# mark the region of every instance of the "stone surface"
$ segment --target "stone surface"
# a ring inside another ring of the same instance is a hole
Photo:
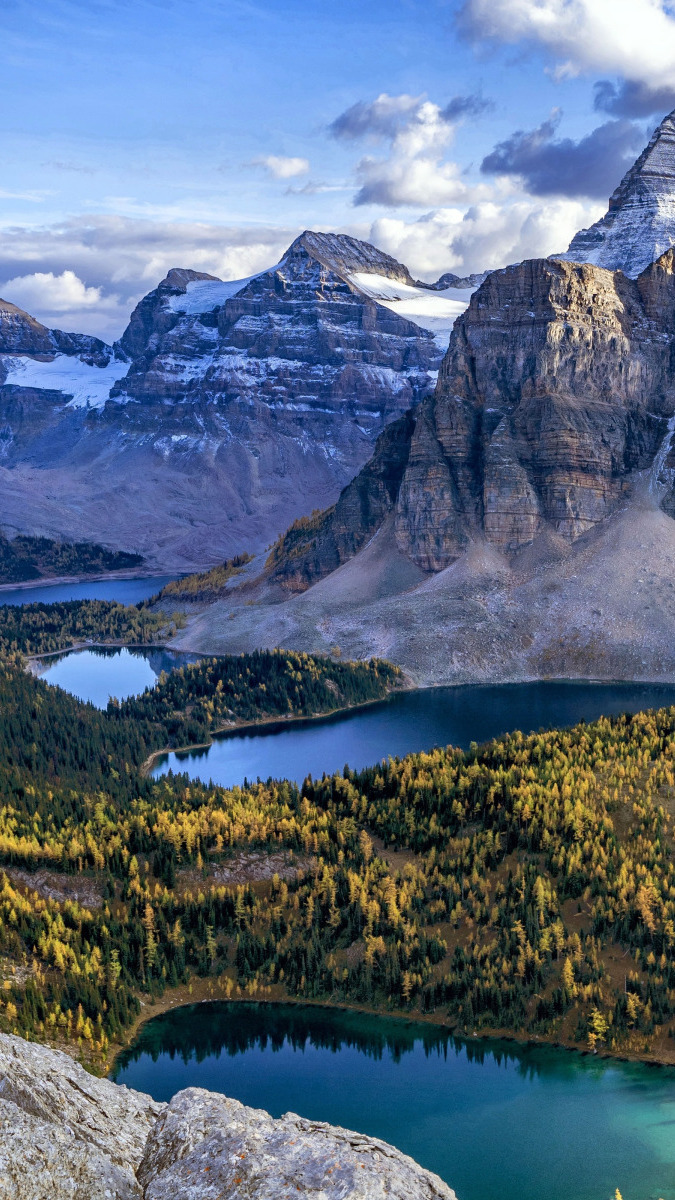
[[[142,1193],[135,1176],[150,1130],[163,1107],[148,1097],[92,1076],[67,1055],[10,1035],[0,1035],[0,1200],[140,1200]]]
[[[379,433],[431,389],[442,355],[437,334],[467,302],[463,291],[455,302],[415,287],[406,268],[368,244],[345,236],[307,232],[295,241],[277,266],[251,279],[225,283],[203,273],[176,269],[139,303],[117,347],[66,345],[67,336],[47,329],[11,305],[0,306],[0,500],[5,530],[91,541],[139,552],[154,566],[178,569],[210,565],[242,551],[263,549],[297,516],[333,502],[369,457]],[[404,315],[422,295],[424,312],[441,312],[429,320],[434,333]]]
[[[618,269],[633,278],[675,244],[675,113],[671,113],[658,126],[644,151],[626,174],[609,200],[608,213],[592,226],[577,233],[565,254],[554,256],[577,262],[587,262],[612,270]]]
[[[66,1054],[0,1033],[0,1200],[279,1200],[290,1195],[308,1200],[455,1200],[454,1193],[445,1183],[388,1144],[362,1135],[288,1114],[279,1120],[220,1095],[189,1088],[177,1094],[168,1106],[127,1088],[91,1076]]]
[[[141,1200],[142,1192],[132,1171],[122,1167],[78,1137],[77,1132],[69,1125],[38,1119],[11,1103],[0,1101],[0,1200]]]
[[[138,1175],[146,1200],[277,1200],[297,1195],[312,1200],[454,1200],[454,1192],[438,1178],[386,1143],[323,1123],[306,1120],[290,1113],[275,1121],[266,1112],[245,1107],[239,1102],[198,1089],[188,1089],[177,1094],[153,1129]]]
[[[149,1097],[93,1076],[66,1054],[4,1033],[0,1038],[0,1100],[41,1121],[67,1126],[75,1132],[79,1141],[95,1148],[122,1168],[135,1169],[140,1162],[149,1131],[163,1107]]]

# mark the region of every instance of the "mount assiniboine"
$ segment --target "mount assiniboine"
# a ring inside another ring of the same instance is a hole
[[[169,569],[208,565],[240,551],[262,549],[297,516],[332,502],[370,456],[378,434],[432,388],[454,319],[464,309],[476,281],[450,278],[432,286],[416,285],[405,267],[370,245],[345,236],[305,232],[291,246],[278,265],[252,278],[228,283],[191,270],[174,270],[138,305],[120,342],[112,348],[92,338],[47,329],[10,303],[0,300],[0,499],[4,533],[29,532],[140,551],[150,563]]]
[[[608,210],[604,217],[589,228],[580,231],[573,239],[566,253],[555,256],[573,262],[587,262],[611,270],[619,270],[634,279],[651,263],[675,244],[675,112],[666,116],[635,163],[626,174],[610,198]]]
[[[675,140],[668,117],[614,196],[595,249],[606,232],[603,258],[613,269],[585,263],[590,236],[579,235],[566,255],[513,266],[488,274],[455,324],[434,393],[387,428],[373,455],[331,510],[288,532],[263,572],[230,597],[194,616],[182,642],[194,649],[227,650],[274,644],[326,652],[336,645],[351,658],[377,653],[402,665],[420,683],[569,676],[675,680],[675,250],[668,249],[652,264],[650,256],[675,238]],[[614,268],[620,259],[631,275]]]

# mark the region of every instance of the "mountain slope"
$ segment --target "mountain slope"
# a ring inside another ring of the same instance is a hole
[[[608,210],[604,217],[592,226],[577,233],[565,254],[554,256],[574,262],[587,262],[611,270],[619,269],[632,278],[637,277],[647,266],[675,244],[675,111],[666,116],[657,128],[645,149],[624,177],[610,198]]]
[[[467,288],[432,293],[414,284],[406,268],[370,245],[344,236],[306,232],[294,242],[277,266],[250,279],[224,282],[203,273],[176,269],[139,303],[117,347],[49,330],[6,303],[0,311],[0,489],[5,529],[78,539],[87,538],[141,552],[150,562],[180,569],[211,564],[240,551],[263,548],[298,515],[331,502],[366,461],[380,432],[431,388],[455,317],[469,301]]]
[[[456,324],[434,395],[380,439],[375,454],[333,507],[284,553],[275,554],[265,576],[194,618],[181,641],[192,649],[224,650],[276,644],[325,652],[335,645],[351,657],[375,653],[391,658],[422,683],[569,674],[613,678],[675,678],[675,522],[668,513],[675,512],[675,376],[675,251],[670,251],[633,281],[614,271],[541,259],[490,274]],[[279,603],[283,590],[297,592],[307,590]]]

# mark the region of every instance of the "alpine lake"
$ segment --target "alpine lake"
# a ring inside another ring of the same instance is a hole
[[[445,1179],[464,1200],[610,1200],[619,1186],[625,1200],[675,1200],[675,1068],[611,1060],[543,1045],[481,1039],[457,1040],[440,1026],[324,1007],[237,1002],[211,1002],[174,1009],[147,1021],[112,1070],[115,1080],[164,1100],[186,1086],[216,1090],[278,1116],[288,1110],[385,1139]],[[449,743],[465,747],[515,729],[528,731],[675,703],[675,686],[585,681],[548,681],[531,683],[440,688],[398,693],[383,702],[327,718],[275,723],[221,735],[208,748],[167,754],[154,766],[154,774],[172,771],[231,787],[255,779],[315,776]],[[111,650],[91,649],[42,659],[36,669],[43,679],[103,708],[111,696],[121,699],[152,686],[159,674],[195,657],[155,648]],[[105,598],[134,603],[158,591],[165,579],[76,584],[77,595],[46,586],[0,593],[0,604],[78,598]]]

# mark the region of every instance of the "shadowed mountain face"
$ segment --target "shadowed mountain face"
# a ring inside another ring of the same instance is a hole
[[[10,303],[0,305],[0,498],[6,530],[97,541],[140,551],[150,561],[177,568],[208,564],[240,551],[264,547],[297,516],[333,501],[368,458],[380,432],[431,389],[454,318],[466,305],[469,291],[445,286],[437,292],[416,286],[405,267],[368,244],[346,236],[306,233],[296,240],[278,265],[254,278],[226,283],[199,272],[175,269],[138,305],[119,344],[114,349],[92,339],[48,330]]]

